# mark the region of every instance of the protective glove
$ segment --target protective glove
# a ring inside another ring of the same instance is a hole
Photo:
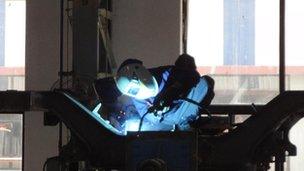
[[[157,106],[152,106],[148,109],[148,113],[153,113],[155,117],[160,117],[159,123],[160,121],[161,123],[164,119],[164,117],[165,113],[169,111],[170,107],[166,106],[159,105]]]
[[[157,115],[161,115],[169,111],[170,107],[169,106],[165,106],[163,102],[162,101],[158,104],[156,104],[152,106],[148,109],[148,113],[152,113],[157,116]]]

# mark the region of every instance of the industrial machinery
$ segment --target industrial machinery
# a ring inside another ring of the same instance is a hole
[[[304,91],[287,91],[278,96],[264,106],[257,107],[257,112],[251,116],[241,124],[233,127],[226,133],[204,134],[204,128],[198,128],[190,132],[135,132],[125,135],[122,134],[104,120],[93,113],[80,103],[67,92],[62,91],[44,92],[22,92],[8,91],[0,93],[1,107],[1,112],[22,112],[32,110],[44,110],[54,114],[69,128],[72,136],[68,144],[63,147],[58,157],[51,158],[46,165],[47,170],[54,170],[54,166],[50,163],[56,163],[58,167],[67,170],[77,170],[82,167],[86,170],[103,169],[138,170],[215,170],[267,170],[271,162],[275,162],[278,168],[284,163],[287,152],[291,156],[296,155],[296,147],[288,141],[288,133],[291,127],[299,120],[303,117],[304,109]],[[244,110],[235,108],[239,112]],[[209,106],[211,112],[213,106]],[[212,117],[207,119],[212,121]]]
[[[122,133],[116,129],[92,110],[87,104],[91,89],[87,87],[98,77],[103,74],[112,74],[116,66],[109,42],[110,36],[109,25],[111,17],[108,0],[74,0],[72,12],[73,16],[73,71],[63,71],[62,67],[63,55],[63,50],[61,46],[60,87],[56,90],[41,92],[26,91],[22,92],[16,91],[8,91],[0,92],[0,113],[21,113],[34,110],[45,111],[45,125],[65,124],[70,131],[71,135],[69,142],[62,147],[58,156],[52,157],[46,161],[43,169],[48,171],[63,170],[67,171],[94,170],[113,170],[164,171],[168,170],[177,171],[194,171],[198,170],[213,171],[229,170],[234,171],[265,171],[269,169],[269,164],[274,162],[277,171],[282,171],[286,156],[296,156],[296,147],[289,141],[288,132],[304,115],[304,91],[285,91],[265,105],[261,106],[220,106],[210,105],[210,100],[201,113],[201,117],[192,124],[193,129],[189,131],[135,132]],[[239,124],[234,124],[233,119],[235,114],[249,114],[250,118]],[[68,90],[63,89],[63,77],[73,77],[73,86]],[[61,28],[61,38],[64,36]]]

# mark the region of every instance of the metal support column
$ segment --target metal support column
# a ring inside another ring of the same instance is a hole
[[[279,56],[279,85],[280,93],[284,92],[285,90],[285,0],[280,0],[280,32],[279,49],[280,47]]]
[[[4,66],[5,56],[5,0],[0,0],[0,66]]]

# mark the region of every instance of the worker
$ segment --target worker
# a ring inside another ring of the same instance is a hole
[[[189,122],[195,121],[198,117],[199,111],[205,104],[202,103],[211,92],[211,100],[213,97],[213,80],[209,77],[201,77],[196,68],[194,58],[187,54],[183,54],[179,56],[174,65],[160,67],[148,69],[145,68],[142,61],[135,59],[128,59],[123,62],[118,69],[116,77],[111,77],[100,79],[95,82],[95,87],[96,91],[99,96],[103,106],[101,110],[102,116],[109,120],[117,129],[131,131],[141,130],[160,131],[162,130],[167,131],[176,129],[183,130],[190,130]],[[130,126],[130,124],[135,124],[135,126]]]

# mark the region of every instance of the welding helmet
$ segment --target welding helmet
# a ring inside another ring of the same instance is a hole
[[[117,72],[117,76],[115,77],[116,85],[120,92],[125,95],[136,98],[137,99],[145,99],[156,96],[158,92],[158,85],[155,79],[151,74],[143,65],[141,61],[134,59],[129,59],[122,63]]]

